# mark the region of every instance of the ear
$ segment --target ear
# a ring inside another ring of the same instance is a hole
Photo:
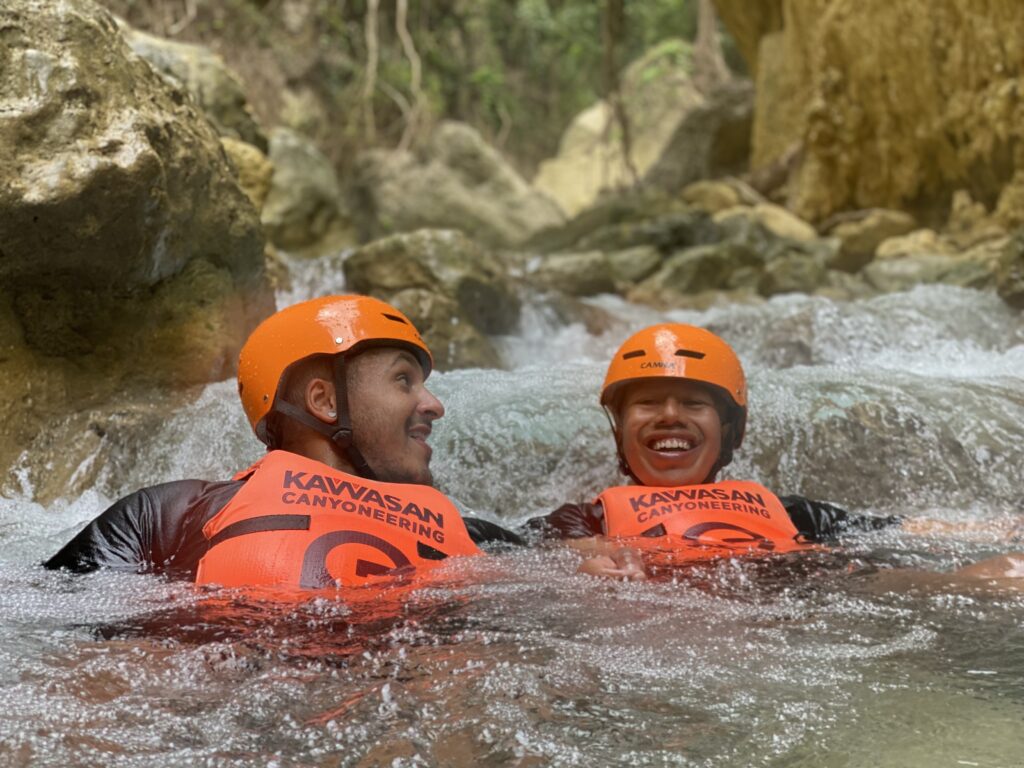
[[[306,386],[305,393],[305,407],[308,412],[320,420],[330,424],[335,423],[337,416],[337,406],[334,386],[332,382],[319,378],[312,378]]]

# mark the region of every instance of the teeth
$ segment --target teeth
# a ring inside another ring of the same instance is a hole
[[[652,446],[654,450],[689,450],[693,447],[689,441],[676,438],[666,438],[654,442]]]

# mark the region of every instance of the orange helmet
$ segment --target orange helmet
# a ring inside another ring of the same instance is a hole
[[[286,411],[277,400],[279,387],[286,373],[296,363],[315,355],[343,356],[369,346],[396,345],[408,348],[418,359],[426,377],[432,369],[432,357],[421,336],[406,316],[385,302],[367,296],[341,295],[309,300],[286,308],[265,319],[251,334],[240,352],[238,371],[238,387],[244,410],[257,437],[267,444],[266,419],[272,410]],[[347,407],[347,403],[339,403],[339,421]]]
[[[724,438],[717,470],[731,462],[733,448],[739,448],[744,435],[747,411],[747,392],[745,376],[740,361],[731,347],[722,339],[706,329],[678,323],[665,323],[648,327],[634,334],[617,350],[609,366],[601,392],[600,403],[610,412],[617,394],[625,384],[650,378],[679,378],[708,384],[725,397],[726,405],[721,414],[723,425],[730,426],[731,442]],[[612,414],[612,424],[619,444],[616,420]],[[627,473],[631,474],[622,457],[621,445],[619,445],[620,458]]]

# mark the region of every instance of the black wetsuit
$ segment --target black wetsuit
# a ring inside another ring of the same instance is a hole
[[[214,482],[195,480],[182,480],[144,488],[119,500],[89,524],[44,565],[48,568],[87,572],[101,567],[138,572],[158,572],[194,579],[198,563],[208,549],[208,542],[203,533],[203,526],[222,509],[244,485],[245,480]],[[516,534],[489,521],[463,517],[466,527],[473,541],[478,544],[498,543],[523,544],[523,540]]]
[[[899,523],[900,518],[894,516],[882,517],[852,514],[829,503],[811,500],[800,496],[791,495],[778,497],[797,530],[809,541],[820,542],[833,540],[843,533],[876,530]],[[603,507],[590,503],[567,503],[547,515],[531,519],[526,524],[527,529],[546,538],[571,539],[605,535],[604,514]]]

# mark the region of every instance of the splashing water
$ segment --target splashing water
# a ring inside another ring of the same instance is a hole
[[[0,721],[0,765],[436,766],[505,765],[852,766],[1021,765],[1024,712],[1024,599],[1010,593],[965,592],[936,576],[982,557],[1022,548],[1005,533],[1021,521],[1020,470],[1024,463],[1024,321],[991,296],[961,289],[930,287],[850,304],[790,295],[758,305],[660,314],[606,296],[593,302],[615,320],[601,337],[553,321],[539,304],[526,304],[521,335],[495,340],[510,370],[468,370],[437,374],[430,381],[448,411],[431,436],[438,485],[466,510],[511,526],[618,481],[608,425],[595,400],[608,357],[632,329],[665,318],[708,326],[734,344],[749,373],[751,410],[748,438],[728,474],[761,482],[778,491],[828,499],[859,512],[935,517],[953,524],[954,534],[925,537],[894,529],[847,541],[843,547],[771,560],[723,561],[660,574],[645,584],[605,583],[575,574],[578,555],[555,546],[452,561],[431,582],[396,585],[396,593],[272,605],[232,594],[211,596],[157,577],[101,573],[81,577],[45,572],[37,565],[113,499],[139,486],[182,477],[222,478],[259,456],[230,381],[209,386],[198,400],[170,417],[133,463],[117,462],[87,494],[43,507],[26,496],[0,499],[0,665],[6,710]],[[286,300],[300,300],[326,277],[301,272]]]

